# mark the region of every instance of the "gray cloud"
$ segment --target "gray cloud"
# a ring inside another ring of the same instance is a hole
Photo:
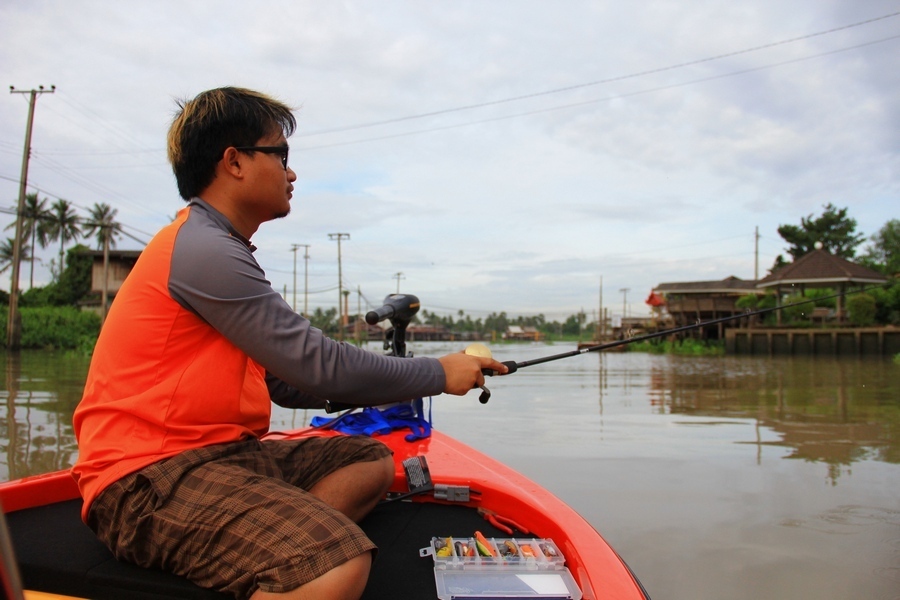
[[[766,269],[783,246],[774,229],[820,210],[826,201],[847,206],[867,235],[897,215],[900,82],[895,63],[898,39],[839,51],[900,34],[900,16],[716,60],[700,61],[897,12],[896,2],[821,1],[728,3],[702,1],[602,4],[593,2],[416,4],[397,0],[378,4],[271,2],[252,12],[235,3],[163,1],[117,4],[105,2],[13,1],[0,6],[0,60],[10,84],[22,87],[57,84],[57,93],[38,100],[30,181],[47,195],[64,197],[85,208],[102,201],[116,206],[125,225],[152,233],[182,206],[164,160],[164,136],[176,99],[219,85],[237,84],[264,90],[298,107],[299,128],[291,158],[299,176],[293,214],[257,233],[258,257],[278,290],[292,281],[291,243],[312,243],[313,282],[321,290],[336,283],[336,249],[325,234],[339,230],[353,234],[346,248],[346,282],[376,300],[394,288],[393,273],[404,271],[403,288],[435,306],[562,315],[594,303],[601,275],[609,297],[628,287],[635,312],[652,285],[665,281],[752,275],[754,226],[763,234],[761,263]],[[9,208],[15,200],[27,106],[19,95],[8,95],[0,112],[0,202]],[[326,307],[333,294],[323,291],[315,300]]]

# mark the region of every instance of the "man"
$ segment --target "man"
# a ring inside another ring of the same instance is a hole
[[[181,196],[190,204],[148,244],[114,301],[95,348],[83,398],[73,417],[80,455],[73,471],[84,499],[83,519],[120,559],[181,574],[206,587],[229,592],[240,598],[359,598],[368,578],[374,546],[356,525],[375,505],[391,485],[394,469],[388,448],[367,437],[308,438],[300,441],[260,441],[270,422],[271,401],[287,407],[322,407],[325,399],[354,404],[377,404],[445,392],[460,395],[483,383],[482,368],[505,372],[507,368],[494,360],[457,353],[437,359],[385,357],[328,339],[289,307],[271,286],[252,254],[250,239],[262,223],[288,215],[296,173],[289,168],[287,139],[297,124],[288,106],[249,89],[224,88],[207,91],[181,104],[168,135],[168,152]]]

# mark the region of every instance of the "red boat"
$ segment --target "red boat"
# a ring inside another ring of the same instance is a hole
[[[389,495],[399,499],[379,505],[361,525],[380,549],[363,599],[438,598],[436,560],[419,555],[435,538],[471,539],[476,530],[492,540],[551,540],[563,557],[564,564],[578,588],[561,593],[560,586],[518,590],[514,596],[483,588],[480,596],[445,588],[442,598],[502,597],[642,600],[648,597],[631,570],[590,524],[553,494],[517,472],[466,445],[435,430],[429,438],[406,442],[407,431],[400,430],[378,437],[394,450],[395,480]],[[0,496],[22,582],[27,590],[97,599],[224,598],[228,596],[205,590],[180,577],[116,561],[80,519],[81,498],[68,470],[0,484]],[[429,481],[420,493],[410,493],[410,465],[423,467]],[[470,571],[476,579],[487,572],[492,574],[518,572],[509,561],[491,571],[482,566]],[[338,435],[334,432],[303,429],[278,436]],[[7,572],[4,581],[14,583],[14,573]],[[464,571],[454,571],[457,584]],[[528,574],[516,579],[530,583]]]
[[[556,496],[514,470],[464,444],[429,428],[420,405],[402,404],[396,408],[407,417],[415,417],[412,436],[406,426],[411,419],[398,419],[378,437],[394,451],[395,477],[387,498],[359,525],[379,548],[363,598],[367,600],[508,598],[643,600],[649,596],[625,563],[590,524]],[[0,484],[0,500],[9,529],[0,526],[0,547],[4,548],[5,569],[0,572],[8,597],[15,598],[19,571],[26,590],[100,600],[219,599],[231,597],[198,587],[186,579],[162,571],[146,569],[118,561],[79,518],[82,500],[69,470]],[[389,317],[393,326],[384,346],[394,356],[406,356],[405,329],[420,304],[415,296],[393,295],[385,299],[385,306],[365,316],[371,324]],[[345,429],[350,411],[317,427],[268,435],[285,439],[311,435],[342,435],[333,429]],[[480,400],[487,403],[490,393],[484,386]],[[374,415],[380,423],[391,408]]]

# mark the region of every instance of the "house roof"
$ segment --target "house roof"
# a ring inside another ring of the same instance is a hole
[[[828,286],[840,283],[882,283],[888,281],[887,277],[868,268],[832,254],[823,249],[818,249],[810,252],[791,263],[781,268],[759,281],[757,285],[761,288],[782,285],[798,284]]]
[[[654,292],[668,294],[682,293],[703,294],[717,293],[722,294],[743,294],[756,292],[756,286],[757,282],[752,280],[743,280],[734,276],[729,277],[718,281],[705,281],[661,283],[653,289]]]

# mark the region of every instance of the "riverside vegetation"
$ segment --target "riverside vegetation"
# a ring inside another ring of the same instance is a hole
[[[100,317],[94,312],[80,309],[86,304],[96,304],[98,293],[91,291],[92,258],[84,252],[87,246],[77,245],[66,253],[65,267],[55,281],[44,287],[32,288],[22,293],[19,301],[23,349],[61,349],[90,354],[100,330]],[[564,321],[549,321],[544,315],[511,317],[505,312],[494,312],[484,318],[473,318],[461,310],[455,315],[441,315],[424,310],[414,319],[414,323],[442,327],[453,332],[483,339],[500,340],[510,326],[532,327],[541,333],[544,341],[581,341],[597,329],[597,323],[589,321],[584,311],[571,315]],[[850,324],[859,327],[900,325],[900,279],[895,278],[887,285],[847,296],[845,304]],[[715,355],[725,353],[722,343],[686,338],[677,340],[655,340],[630,344],[627,350],[634,351],[688,355]],[[785,308],[782,312],[782,326],[801,328],[813,326],[809,314],[813,307],[837,308],[832,289],[809,289],[805,295],[785,298],[784,305],[815,298],[815,304]],[[313,325],[332,337],[338,333],[337,310],[333,307],[326,310],[318,307],[309,317]],[[736,304],[740,309],[756,310],[775,306],[775,295],[758,296],[751,294],[740,298]],[[0,327],[6,331],[8,294],[0,290]],[[760,321],[761,326],[773,326],[777,317],[771,312]],[[0,344],[5,344],[5,336],[0,336]]]

